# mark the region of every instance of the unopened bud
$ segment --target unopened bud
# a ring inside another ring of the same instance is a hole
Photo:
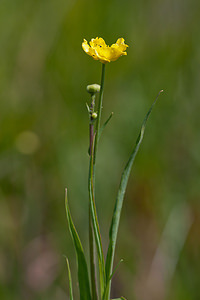
[[[97,117],[97,113],[95,112],[93,112],[91,116],[93,118],[91,119],[96,119]]]
[[[87,92],[91,94],[94,94],[100,92],[100,87],[101,89],[100,85],[96,84],[91,84],[93,85],[88,85],[87,88]]]

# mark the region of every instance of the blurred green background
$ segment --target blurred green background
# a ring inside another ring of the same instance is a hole
[[[200,300],[200,294],[200,138],[199,134],[200,122],[200,99],[199,95],[200,65],[200,37],[199,32],[200,2],[196,0],[139,0],[133,1],[105,0],[99,1],[67,0],[0,0],[0,300],[40,299],[57,300],[68,299],[68,281],[64,254],[70,258],[76,299],[78,299],[75,253],[67,226],[64,205],[64,187],[68,188],[71,211],[85,249],[88,254],[88,196],[87,191],[88,155],[88,117],[85,103],[89,101],[85,85],[100,82],[101,64],[85,54],[81,48],[83,38],[103,37],[109,45],[114,43],[118,37],[124,37],[129,47],[127,56],[107,65],[103,112],[104,121],[113,110],[114,114],[101,139],[97,164],[97,206],[104,248],[107,249],[109,225],[122,170],[133,146],[144,116],[160,89],[164,89],[148,123],[144,141],[135,162],[126,194],[121,221],[115,263],[124,258],[113,279],[113,298],[123,296],[130,300]]]

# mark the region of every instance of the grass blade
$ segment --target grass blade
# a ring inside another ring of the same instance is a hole
[[[105,128],[112,117],[113,115],[113,111],[105,122],[100,129],[99,137],[100,136],[101,136],[102,133]]]
[[[69,284],[70,298],[70,300],[73,300],[73,294],[72,281],[70,268],[68,259],[66,258],[68,272]]]
[[[158,98],[161,92],[164,92],[161,90],[154,101],[146,115],[143,122],[135,145],[128,161],[126,165],[122,174],[119,188],[116,200],[112,219],[110,228],[109,237],[109,243],[106,261],[106,282],[108,283],[109,287],[107,292],[104,298],[104,300],[109,300],[110,298],[110,292],[111,282],[108,282],[112,273],[114,257],[118,230],[121,212],[124,197],[129,177],[130,173],[134,160],[142,142],[147,121]]]
[[[105,287],[103,299],[105,298],[105,295],[107,295],[109,290],[109,283],[110,283],[112,278],[114,275],[116,271],[119,266],[119,265],[123,260],[122,258],[119,263],[117,265],[112,273],[109,278],[110,279],[106,281],[106,287]],[[112,300],[116,300],[118,299],[114,299]]]
[[[67,195],[67,188],[65,191],[65,202],[68,224],[73,241],[75,247],[77,259],[78,267],[78,276],[80,295],[80,300],[91,300],[90,286],[89,281],[87,265],[82,245],[77,232],[73,223],[70,212],[68,204]]]
[[[92,299],[94,300],[98,300],[97,290],[96,277],[96,270],[95,257],[96,259],[95,252],[95,246],[93,234],[93,226],[91,212],[91,205],[89,205],[89,242],[90,260],[90,267],[91,285],[91,289]]]

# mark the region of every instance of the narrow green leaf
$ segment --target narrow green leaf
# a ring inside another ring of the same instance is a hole
[[[110,277],[110,281],[116,272],[119,266],[123,261],[123,259],[121,259],[116,266]]]
[[[110,228],[109,237],[109,243],[106,261],[106,281],[108,282],[112,272],[114,257],[118,230],[121,212],[124,197],[129,177],[132,166],[137,153],[140,147],[141,143],[143,139],[146,123],[157,100],[161,92],[164,92],[161,90],[154,101],[146,115],[143,122],[135,145],[128,161],[126,165],[122,174],[119,188],[116,200],[112,219]],[[109,286],[108,290],[104,298],[104,300],[109,300],[110,298],[110,290],[111,282],[108,283]]]
[[[70,212],[68,204],[67,195],[67,188],[65,191],[65,202],[68,224],[72,238],[75,247],[77,259],[78,267],[78,276],[79,286],[80,296],[80,300],[91,300],[91,296],[90,289],[88,273],[87,265],[82,245],[77,232],[73,223]]]
[[[90,114],[90,108],[88,104],[86,102],[86,107],[89,114]]]
[[[111,281],[111,280],[119,266],[122,261],[123,263],[123,259],[121,259],[110,276],[109,280],[106,281],[106,287],[105,287],[103,299],[104,299],[105,295],[106,295],[108,294],[109,286],[110,288],[109,284]],[[112,299],[115,300],[117,299]]]
[[[72,281],[70,268],[68,259],[66,258],[68,272],[69,284],[70,298],[70,300],[73,300],[73,294]]]
[[[113,111],[105,122],[100,129],[99,137],[100,136],[101,136],[102,133],[108,123],[112,117],[113,115]]]
[[[91,212],[91,207],[89,204],[89,242],[90,260],[90,268],[91,284],[91,288],[92,300],[98,300],[97,290],[96,277],[96,270],[95,257],[96,259],[95,252],[95,246],[93,234],[93,228]]]

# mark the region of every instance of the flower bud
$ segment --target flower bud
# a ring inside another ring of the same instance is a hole
[[[97,113],[95,112],[93,112],[91,116],[93,118],[91,119],[96,119],[97,117]]]
[[[94,94],[99,92],[101,87],[99,86],[101,85],[95,84],[91,84],[93,85],[88,85],[87,88],[87,92],[91,94]]]

